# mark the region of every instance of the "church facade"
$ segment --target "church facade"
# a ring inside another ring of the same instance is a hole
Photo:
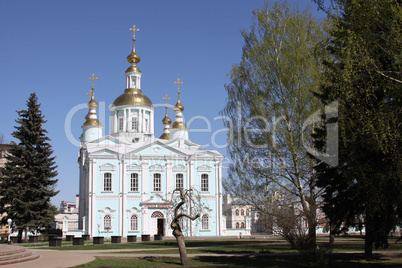
[[[184,219],[182,223],[186,225],[186,236],[212,236],[221,235],[223,226],[222,213],[222,163],[223,157],[219,152],[212,150],[203,150],[200,145],[189,141],[189,130],[183,119],[183,106],[180,101],[180,78],[175,82],[178,88],[177,102],[174,108],[175,116],[174,123],[169,117],[166,103],[166,115],[162,120],[164,128],[163,134],[158,138],[154,134],[155,127],[154,110],[152,102],[141,88],[141,71],[137,65],[141,60],[135,49],[135,34],[137,30],[135,26],[129,29],[133,31],[133,48],[127,59],[130,64],[125,73],[125,90],[114,101],[110,109],[112,119],[110,135],[102,136],[103,127],[96,114],[98,105],[94,96],[94,76],[91,77],[92,83],[88,105],[89,111],[82,126],[81,145],[78,159],[80,176],[79,193],[79,222],[84,233],[93,236],[103,236],[154,235],[172,236],[170,226],[172,214],[172,194],[175,189],[193,189],[198,194],[204,205],[200,213],[200,217],[194,221]]]

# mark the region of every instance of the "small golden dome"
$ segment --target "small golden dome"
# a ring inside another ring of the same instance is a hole
[[[183,129],[188,130],[188,128],[184,122],[180,122],[176,121],[172,124],[171,129]]]
[[[102,126],[102,125],[98,119],[91,118],[87,118],[86,116],[86,121],[83,125],[82,127],[89,126]]]
[[[159,139],[163,139],[168,140],[170,139],[170,133],[163,133],[160,137]]]
[[[116,107],[121,106],[130,105],[147,106],[153,108],[153,106],[152,102],[147,96],[142,93],[140,89],[136,89],[130,88],[125,90],[125,93],[124,93],[118,97],[117,97],[113,103],[112,107]]]
[[[126,74],[129,73],[134,72],[141,73],[140,69],[135,65],[131,65],[125,72]]]
[[[88,107],[91,108],[97,108],[98,107],[98,103],[94,100],[96,99],[91,98],[89,102],[88,103]]]
[[[139,55],[134,51],[133,51],[127,56],[127,60],[130,64],[135,63],[141,62],[140,61],[141,59]]]
[[[184,109],[184,108],[180,101],[180,100],[179,98],[176,104],[173,109],[175,110],[173,111],[180,111],[178,110],[183,111]]]
[[[167,114],[166,114],[162,121],[163,124],[169,124],[170,125],[172,121],[171,120]]]

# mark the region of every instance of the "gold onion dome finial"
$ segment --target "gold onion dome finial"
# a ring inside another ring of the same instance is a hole
[[[87,120],[86,121],[83,126],[101,126],[101,125],[100,121],[96,118],[96,112],[90,110],[96,110],[97,106],[98,108],[98,104],[96,101],[94,97],[94,81],[99,79],[93,75],[93,73],[91,77],[89,77],[89,80],[92,80],[92,86],[90,92],[85,95],[90,95],[90,101],[89,99],[88,105],[89,111],[85,118]]]
[[[98,103],[95,101],[94,96],[94,81],[97,80],[98,80],[98,78],[94,76],[94,74],[92,74],[92,76],[87,79],[92,80],[92,86],[90,92],[86,94],[90,96],[90,99],[88,103],[88,107],[91,108],[96,108],[98,107]]]
[[[167,105],[167,101],[171,99],[169,97],[168,99],[167,93],[164,98],[161,99],[164,99],[166,103],[165,106],[165,116],[162,121],[163,124],[168,124],[170,125],[172,121],[171,120],[168,115],[167,110],[168,106]]]
[[[133,46],[132,51],[127,57],[127,61],[131,64],[140,62],[141,58],[140,57],[135,51],[135,35],[136,31],[140,31],[139,30],[134,24],[133,27],[128,29],[131,31],[133,31]]]
[[[177,93],[178,95],[178,99],[176,105],[174,107],[174,111],[179,111],[177,110],[183,111],[184,109],[184,108],[180,101],[180,85],[184,83],[180,81],[180,78],[178,78],[178,80],[174,82],[174,83],[178,85],[178,89]]]

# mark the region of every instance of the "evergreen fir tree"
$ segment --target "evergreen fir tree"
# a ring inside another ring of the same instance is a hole
[[[319,97],[323,104],[327,104],[335,100],[339,102],[339,163],[337,167],[332,167],[320,161],[315,168],[317,175],[317,186],[325,188],[324,201],[324,210],[334,228],[339,228],[342,223],[348,225],[356,224],[358,217],[363,216],[365,228],[365,256],[371,259],[373,247],[387,247],[387,235],[395,226],[402,213],[402,179],[401,98],[402,87],[401,70],[402,33],[401,28],[402,17],[400,0],[376,0],[333,0],[341,10],[339,17],[334,16],[334,26],[327,41],[324,45],[328,53],[323,74],[325,78]],[[322,131],[318,131],[315,139],[318,150],[325,138]]]
[[[19,117],[16,121],[15,131],[12,133],[13,137],[19,140],[19,143],[12,143],[11,149],[6,157],[7,161],[4,167],[0,169],[1,178],[0,197],[0,213],[8,215],[2,219],[2,224],[6,224],[8,218],[13,219],[13,231],[18,230],[18,240],[21,240],[23,230],[28,229],[34,231],[50,226],[54,220],[54,216],[57,212],[54,206],[51,205],[50,198],[56,195],[55,186],[57,179],[53,179],[57,174],[55,162],[55,157],[52,156],[53,150],[49,143],[50,139],[46,135],[47,131],[41,127],[46,122],[42,113],[35,93],[32,93],[27,102],[28,110],[17,111]]]

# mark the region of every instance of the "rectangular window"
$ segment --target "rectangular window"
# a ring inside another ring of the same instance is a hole
[[[148,119],[147,118],[143,121],[145,121],[145,132],[149,132],[149,128]]]
[[[137,215],[133,215],[132,217],[131,215],[130,222],[130,230],[133,231],[137,231],[138,229],[138,219]]]
[[[106,215],[105,217],[104,215],[104,230],[111,230],[112,228],[111,216],[110,215]]]
[[[135,192],[137,192],[139,188],[138,183],[138,174],[136,173],[132,173],[131,176],[130,187],[130,191]]]
[[[104,176],[104,191],[112,191],[112,174],[110,173],[105,173]]]
[[[208,230],[209,228],[209,219],[208,215],[203,215],[202,218],[202,228],[200,229],[204,230]]]
[[[176,174],[176,189],[183,189],[184,187],[183,178],[183,174]]]
[[[132,117],[132,130],[135,130],[133,131],[138,132],[138,117]]]
[[[208,175],[206,174],[202,174],[201,177],[201,191],[209,191],[209,186]]]
[[[122,131],[123,129],[124,123],[124,119],[123,118],[119,118],[119,130]]]
[[[157,173],[155,175],[154,173],[153,186],[153,191],[158,192],[162,191],[161,190],[161,174]]]

